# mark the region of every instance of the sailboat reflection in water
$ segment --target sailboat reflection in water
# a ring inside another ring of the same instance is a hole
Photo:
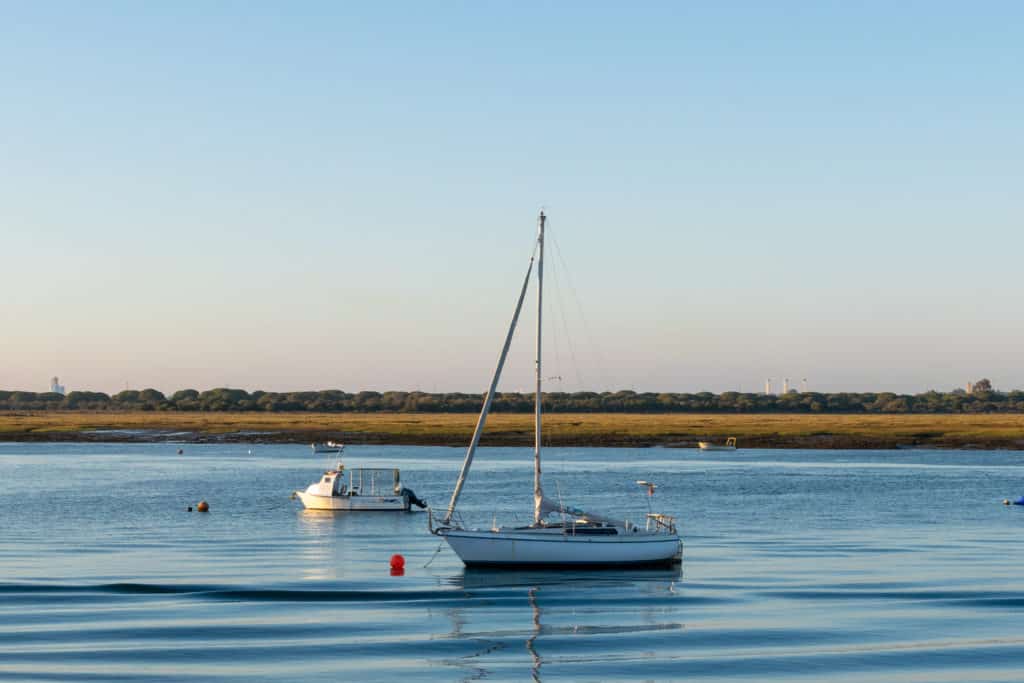
[[[433,514],[429,516],[431,532],[443,537],[467,566],[520,567],[602,567],[671,565],[681,562],[682,544],[677,532],[674,518],[665,514],[648,513],[643,527],[612,516],[595,514],[553,501],[544,496],[541,477],[542,316],[545,213],[540,212],[538,236],[507,335],[449,505],[441,522],[434,527]],[[458,522],[455,511],[480,439],[512,340],[535,263],[538,283],[537,308],[534,476],[534,508],[533,523],[527,526],[484,529],[466,529]]]
[[[649,653],[650,641],[646,634],[683,630],[679,603],[674,607],[669,599],[680,576],[679,566],[630,569],[617,572],[610,578],[608,572],[585,569],[555,573],[544,569],[521,571],[470,567],[449,581],[477,601],[497,600],[505,604],[500,616],[492,615],[493,623],[511,643],[522,637],[532,681],[542,681],[542,666],[577,656],[585,650],[592,665],[603,660],[618,666],[629,652]],[[516,651],[510,648],[493,661],[484,656],[491,650],[459,660],[461,666],[472,666],[474,680],[496,676],[526,681],[518,669],[511,669],[522,661],[509,655]],[[480,636],[484,625],[476,623],[471,636],[464,629],[469,617],[462,601],[447,614],[452,620],[451,638],[457,640]],[[614,652],[606,651],[607,637],[614,637],[617,645]],[[522,604],[523,597],[530,611],[527,616]],[[521,626],[526,616],[530,620],[526,629]],[[578,609],[584,602],[587,609]]]

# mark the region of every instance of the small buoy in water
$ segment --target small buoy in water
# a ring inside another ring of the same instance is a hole
[[[199,502],[196,508],[198,512],[209,512],[209,504],[204,500]]]
[[[177,450],[177,454],[180,455],[182,455],[184,451],[182,450],[184,449],[180,448]]]
[[[405,561],[403,556],[399,554],[394,554],[390,559],[390,568],[392,576],[399,576],[404,575],[404,569]]]
[[[1004,499],[1003,502],[1004,505],[1008,506],[1012,503],[1007,499]]]
[[[192,512],[193,510],[194,509],[190,506],[188,506],[187,509],[188,512]]]

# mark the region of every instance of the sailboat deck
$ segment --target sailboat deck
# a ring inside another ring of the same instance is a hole
[[[619,535],[619,530],[613,527],[599,527],[579,526],[574,528],[572,527],[560,528],[557,530],[570,535]]]

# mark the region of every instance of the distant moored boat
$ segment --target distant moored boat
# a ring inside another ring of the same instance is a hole
[[[716,444],[709,442],[702,441],[698,442],[699,449],[707,451],[732,451],[736,450],[736,437],[729,437],[724,444]]]

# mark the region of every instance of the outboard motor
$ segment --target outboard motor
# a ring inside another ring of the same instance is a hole
[[[412,504],[417,506],[422,509],[427,507],[427,502],[417,497],[415,493],[411,489],[403,487],[401,490],[401,494],[406,502],[406,508],[409,509],[409,505]]]

